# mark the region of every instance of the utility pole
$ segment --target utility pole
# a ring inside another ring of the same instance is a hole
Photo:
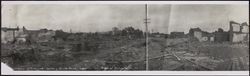
[[[146,69],[148,72],[149,68],[149,59],[148,55],[149,57],[148,52],[148,25],[149,21],[148,14],[148,6],[149,5],[145,4],[145,23],[144,21],[146,29],[145,30],[146,34],[145,38],[146,36],[146,50],[145,54],[146,64]]]

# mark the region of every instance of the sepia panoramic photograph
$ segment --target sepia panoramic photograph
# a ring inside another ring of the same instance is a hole
[[[4,64],[16,71],[90,71],[249,71],[249,4],[69,4],[71,5],[63,4],[2,4],[1,9],[1,65]]]

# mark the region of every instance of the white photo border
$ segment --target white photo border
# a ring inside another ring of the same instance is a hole
[[[247,75],[249,76],[249,71],[14,71],[10,69],[8,69],[9,67],[5,65],[4,64],[3,66],[1,62],[1,73],[3,75]],[[249,1],[1,1],[2,6],[3,5],[16,4],[244,4],[249,5]]]

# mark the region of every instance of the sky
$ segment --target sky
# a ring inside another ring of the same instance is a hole
[[[239,23],[247,22],[249,25],[249,5],[173,5],[173,6],[170,19],[170,26],[171,24],[169,31],[183,31],[188,32],[190,28],[194,28],[198,27],[205,31],[212,32],[218,30],[218,28],[222,28],[223,30],[228,31],[229,29],[229,21],[235,21]]]
[[[69,32],[71,28],[73,32],[97,32],[110,31],[113,27],[117,27],[121,29],[130,26],[143,30],[145,29],[144,21],[145,15],[145,6],[142,4],[135,4],[131,5],[127,4],[99,4],[95,5],[81,4],[70,5],[64,4],[65,5],[51,4],[46,5],[42,4],[38,4],[34,5],[30,4],[28,5],[20,4],[18,5],[2,5],[2,24],[1,22],[2,27],[14,27],[18,26],[20,27],[24,26],[28,29],[35,30],[45,28],[56,30],[61,29],[67,32]],[[171,4],[150,4],[149,7],[148,15],[150,19],[149,27],[149,31],[154,32],[169,33],[173,31],[183,32],[187,33],[190,28],[194,28],[198,27],[205,31],[211,32],[217,30],[218,28],[222,28],[225,30],[229,30],[229,21],[233,20],[240,23],[245,22],[249,23],[249,5],[240,5],[234,4],[226,5],[220,4],[214,5],[210,4],[205,4],[201,5],[197,4],[193,5],[181,4],[169,5]]]

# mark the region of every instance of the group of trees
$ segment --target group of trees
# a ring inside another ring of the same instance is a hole
[[[55,33],[55,37],[54,35],[55,40],[60,39],[66,40],[67,38],[70,34],[61,30],[56,30]]]
[[[99,33],[95,32],[97,33],[87,33],[85,34],[89,37],[86,38],[91,37],[93,39],[94,37],[98,35],[117,36],[126,36],[132,38],[132,37],[135,38],[139,38],[143,37],[144,32],[142,30],[133,28],[134,27],[125,27],[124,29],[120,29],[116,27],[114,27],[113,26],[112,31],[108,31],[111,33],[102,33],[104,34]],[[59,39],[67,40],[67,38],[71,35],[79,35],[76,33],[68,33],[61,30],[56,30],[55,33],[56,33],[54,37],[56,39],[61,38]]]
[[[119,28],[115,27],[112,29],[112,35],[117,36],[132,36],[136,37],[134,36],[139,37],[143,37],[143,31],[139,30],[141,29],[136,29],[132,27],[127,27],[123,29],[120,30]]]

